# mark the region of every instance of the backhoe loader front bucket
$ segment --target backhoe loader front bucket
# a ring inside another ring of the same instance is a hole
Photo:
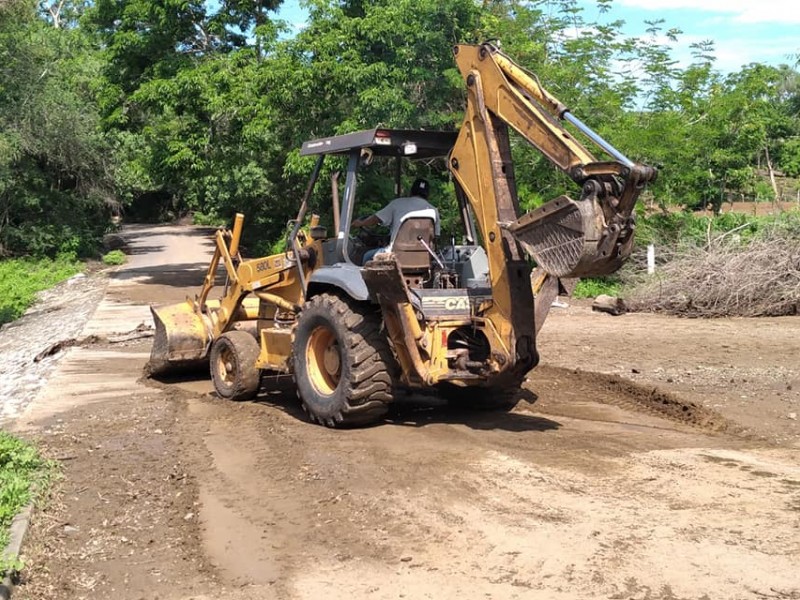
[[[208,318],[200,314],[194,301],[188,299],[181,303],[151,309],[155,325],[155,332],[150,360],[145,368],[148,375],[166,375],[206,368],[211,337],[209,333]]]
[[[550,274],[562,278],[606,275],[617,271],[629,256],[633,246],[633,230],[621,231],[619,227],[607,225],[603,211],[596,199],[575,201],[565,196],[561,196],[524,215],[506,227],[522,245],[541,269]]]

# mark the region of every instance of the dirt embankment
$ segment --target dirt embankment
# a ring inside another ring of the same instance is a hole
[[[587,301],[576,301],[566,310],[553,310],[541,333],[539,344],[543,364],[617,376],[652,389],[669,393],[683,401],[710,409],[736,424],[742,434],[763,439],[773,444],[800,448],[800,342],[800,317],[745,319],[684,319],[652,314],[629,314],[617,317],[592,312]]]

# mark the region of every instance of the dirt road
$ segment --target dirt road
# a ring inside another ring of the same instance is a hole
[[[612,318],[577,305],[553,314],[539,341],[544,364],[530,375],[527,398],[510,414],[475,414],[410,398],[396,404],[384,424],[363,430],[333,431],[306,423],[289,383],[270,380],[256,402],[232,403],[215,398],[206,379],[155,386],[139,379],[151,341],[109,342],[108,335],[132,330],[147,317],[147,303],[175,301],[202,280],[204,236],[183,228],[129,229],[133,260],[110,280],[105,297],[82,332],[105,336],[106,341],[67,351],[44,391],[15,417],[14,427],[38,439],[62,466],[64,476],[49,506],[35,516],[26,550],[28,567],[17,597],[40,600],[70,598],[168,599],[355,598],[800,598],[800,455],[798,347],[800,320],[686,321],[641,314]]]

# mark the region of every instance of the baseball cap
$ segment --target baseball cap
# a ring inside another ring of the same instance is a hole
[[[427,198],[429,194],[429,183],[425,179],[421,178],[417,178],[412,184],[410,192],[412,196],[420,196],[424,198]]]

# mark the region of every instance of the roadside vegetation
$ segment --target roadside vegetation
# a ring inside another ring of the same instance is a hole
[[[125,254],[122,250],[113,250],[103,255],[101,261],[106,265],[112,266],[116,266],[124,264],[128,260]]]
[[[579,281],[573,293],[573,297],[579,299],[590,298],[594,298],[600,295],[606,295],[615,296],[619,295],[622,286],[618,277],[613,276],[607,277],[585,278]]]
[[[201,212],[194,212],[192,215],[192,223],[195,225],[204,226],[219,227],[230,226],[231,224],[224,218],[217,215],[207,215]]]
[[[21,509],[44,492],[53,472],[53,466],[43,459],[33,446],[0,430],[0,553],[6,548],[9,542],[9,528],[14,517]],[[0,577],[9,569],[18,568],[17,558],[0,555]]]
[[[663,222],[653,229],[662,239],[652,241],[656,245],[657,267],[653,275],[646,275],[642,255],[619,275],[625,283],[620,293],[625,296],[629,309],[641,311],[655,311],[689,317],[778,316],[800,314],[800,210],[767,217],[755,217],[744,215],[726,215],[722,217],[670,216],[667,220],[672,227],[665,227]],[[663,238],[665,231],[672,231],[671,237]]]
[[[47,289],[81,271],[82,265],[74,256],[62,255],[54,259],[48,258],[27,258],[7,259],[0,262],[0,325],[17,319],[32,305],[38,292]]]

